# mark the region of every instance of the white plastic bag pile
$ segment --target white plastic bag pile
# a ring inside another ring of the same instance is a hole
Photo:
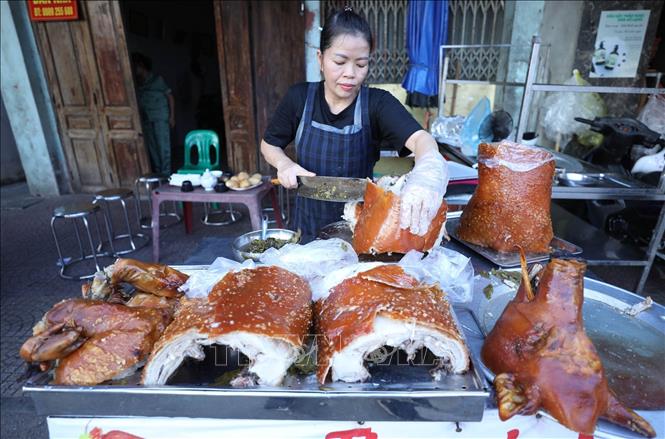
[[[331,288],[344,280],[357,274],[385,264],[379,262],[359,263],[358,258],[351,245],[340,239],[316,240],[304,245],[296,244],[289,244],[279,249],[270,249],[262,255],[260,264],[278,266],[297,274],[310,283],[314,301],[327,296]],[[470,259],[457,252],[441,247],[437,247],[423,258],[423,253],[412,251],[406,254],[398,263],[406,273],[425,284],[438,284],[452,302],[471,302],[474,272]],[[189,298],[207,296],[213,287],[218,282],[230,271],[238,271],[257,266],[251,259],[241,263],[223,258],[217,258],[207,270],[202,270],[192,273],[188,280],[181,288]]]

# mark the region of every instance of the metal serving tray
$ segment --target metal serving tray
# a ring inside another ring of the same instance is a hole
[[[224,373],[237,368],[243,361],[236,352],[221,347],[216,349],[210,348],[203,363],[188,358],[165,386],[147,387],[129,383],[139,383],[139,374],[132,376],[121,385],[104,385],[85,387],[48,385],[48,374],[39,373],[30,378],[23,388],[24,392],[32,397],[38,414],[49,416],[143,416],[198,417],[237,419],[397,421],[481,421],[484,409],[489,393],[486,382],[475,366],[477,359],[472,355],[470,369],[466,374],[446,376],[439,381],[434,381],[429,373],[429,357],[416,357],[415,365],[407,363],[403,354],[386,355],[382,361],[370,366],[371,380],[363,383],[328,383],[321,387],[313,375],[289,374],[282,386],[238,389],[227,386],[213,386],[214,380]],[[179,270],[190,273],[205,268],[200,266],[174,266]],[[476,342],[473,336],[468,342]]]
[[[518,252],[505,253],[496,251],[492,249],[473,244],[463,240],[459,236],[457,232],[460,224],[460,218],[451,218],[447,220],[446,229],[452,238],[500,267],[507,268],[516,267],[520,266],[520,256]],[[551,253],[526,253],[527,264],[549,260],[552,255],[556,257],[577,255],[582,253],[582,248],[555,236],[550,243]]]
[[[628,308],[643,301],[642,297],[604,282],[585,277],[583,315],[585,328],[602,361],[610,387],[628,407],[639,410],[649,410],[653,418],[665,424],[665,379],[662,373],[662,366],[665,362],[665,307],[655,303],[648,309],[632,317],[623,312]],[[472,302],[456,312],[470,340],[474,337],[482,340],[498,320],[507,304],[514,296],[517,290],[504,284],[498,279],[492,276],[493,291],[489,299],[483,290],[490,280],[476,275]],[[603,420],[598,420],[596,437],[623,437],[638,438],[642,436]],[[490,383],[495,375],[485,367],[480,359],[481,344],[470,342],[469,346],[477,359],[477,365]],[[542,415],[550,417],[546,412],[541,411]]]

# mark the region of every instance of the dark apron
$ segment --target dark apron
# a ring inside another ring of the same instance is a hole
[[[307,99],[295,140],[298,165],[321,176],[365,178],[371,176],[375,159],[371,146],[371,133],[369,123],[368,96],[368,87],[361,87],[355,106],[353,125],[340,128],[322,124],[312,120],[315,96],[320,83],[309,83]],[[323,226],[341,220],[345,203],[314,200],[298,196],[296,200],[296,228],[300,228],[303,234],[303,240],[307,241],[315,238]]]

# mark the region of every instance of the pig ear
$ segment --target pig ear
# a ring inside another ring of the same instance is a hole
[[[505,373],[496,376],[494,382],[500,419],[504,421],[512,417],[517,414],[526,415],[534,414],[538,409],[540,405],[539,395],[534,391],[525,391],[524,388],[517,383],[513,374]]]

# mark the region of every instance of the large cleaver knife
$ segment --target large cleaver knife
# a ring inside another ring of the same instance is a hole
[[[317,176],[311,177],[299,176],[298,196],[325,201],[336,202],[363,201],[368,179],[359,178]],[[277,179],[272,179],[273,184],[279,184]]]

